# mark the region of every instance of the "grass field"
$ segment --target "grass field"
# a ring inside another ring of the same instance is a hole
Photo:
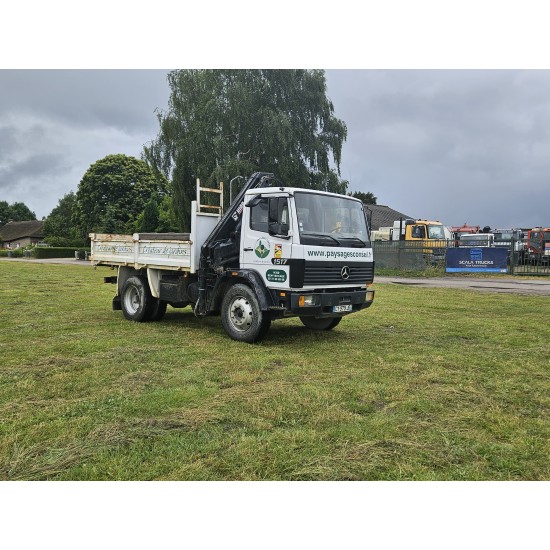
[[[189,308],[169,311],[162,323],[132,324],[109,308],[115,287],[101,283],[110,270],[90,267],[0,262],[0,480],[23,480],[546,480],[550,479],[550,382],[548,298],[378,284],[375,304],[368,310],[348,317],[331,333],[309,331],[296,319],[275,322],[263,343],[254,346],[231,341],[224,333],[219,318],[196,319]]]

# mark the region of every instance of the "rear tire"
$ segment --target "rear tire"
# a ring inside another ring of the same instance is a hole
[[[227,292],[222,302],[221,311],[222,324],[227,334],[234,340],[251,343],[260,341],[265,335],[269,329],[271,324],[271,318],[268,312],[263,312],[260,307],[259,302],[253,290],[249,287],[243,284],[234,284]]]
[[[160,300],[156,298],[152,298],[153,305],[151,311],[149,318],[150,321],[161,321],[164,316],[166,312],[167,308],[167,302]]]
[[[325,318],[305,317],[301,316],[300,319],[303,324],[308,328],[314,330],[330,330],[336,327],[341,321],[342,317],[330,318]]]
[[[153,310],[153,298],[150,291],[148,283],[138,276],[131,276],[124,282],[121,293],[121,307],[125,318],[132,321],[139,322],[144,322],[149,320]]]

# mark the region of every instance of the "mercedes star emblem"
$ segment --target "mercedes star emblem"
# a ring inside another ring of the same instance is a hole
[[[341,278],[345,280],[346,280],[349,278],[350,274],[350,269],[348,266],[344,266],[341,271]]]

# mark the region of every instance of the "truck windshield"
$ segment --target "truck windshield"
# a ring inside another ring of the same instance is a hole
[[[460,238],[460,246],[490,246],[490,242],[491,242],[490,238],[486,235],[468,235]]]
[[[301,243],[322,246],[362,247],[369,246],[370,238],[362,205],[358,201],[341,197],[311,193],[295,192],[295,202]]]
[[[427,226],[428,234],[428,238],[431,239],[440,239],[444,240],[446,238],[445,235],[444,230],[442,225],[429,225]]]
[[[509,232],[494,232],[494,238],[496,242],[498,242],[511,241],[513,237],[514,239],[514,235],[511,231]]]

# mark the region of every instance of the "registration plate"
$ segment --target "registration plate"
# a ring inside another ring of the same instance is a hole
[[[339,305],[333,306],[333,311],[334,313],[347,312],[351,312],[352,310],[352,306],[351,304],[348,304],[344,305]]]

